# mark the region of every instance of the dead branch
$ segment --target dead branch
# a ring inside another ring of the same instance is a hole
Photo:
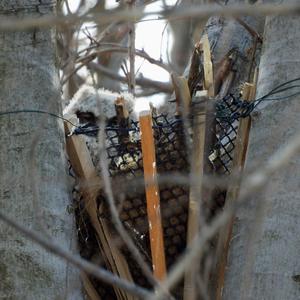
[[[120,278],[116,276],[104,269],[96,266],[88,261],[83,259],[79,256],[75,255],[61,247],[52,240],[46,238],[40,234],[30,229],[28,229],[21,224],[18,223],[8,217],[0,211],[0,220],[1,220],[18,231],[20,232],[33,241],[37,243],[50,252],[66,260],[83,271],[89,274],[94,276],[100,280],[109,284],[114,285],[131,293],[143,299],[150,296],[152,294],[145,289]]]
[[[151,88],[157,90],[158,92],[162,92],[170,94],[173,92],[173,87],[170,83],[152,80],[148,78],[145,78],[140,76],[136,78],[136,84],[144,88]],[[101,72],[105,75],[111,78],[125,83],[127,82],[127,78],[119,74],[112,71],[108,68],[100,64],[92,62],[91,62],[87,64],[87,67],[92,70],[96,70]]]
[[[129,35],[129,42],[128,51],[130,68],[129,71],[129,92],[131,92],[134,96],[135,94],[135,87],[136,83],[135,76],[135,37],[136,37],[135,30],[135,25],[134,21],[130,23],[129,28],[130,26]],[[135,0],[133,0],[128,4],[129,8],[130,9],[134,9],[135,5]]]
[[[70,73],[63,79],[62,84],[63,86],[69,79],[69,78],[79,71],[81,68],[85,66],[96,58],[99,54],[104,54],[102,53],[109,52],[128,53],[128,48],[126,47],[108,47],[94,52],[85,56],[79,58],[79,59],[75,62],[80,63],[77,67],[73,69],[71,73]],[[153,58],[149,55],[143,50],[137,50],[136,48],[135,53],[136,55],[141,57],[145,59],[152,64],[154,64],[162,68],[168,72],[170,73],[172,72],[171,68],[162,62]]]
[[[47,28],[55,26],[71,26],[83,22],[89,22],[106,23],[116,21],[131,21],[135,19],[141,19],[147,16],[158,15],[162,15],[162,19],[174,20],[189,17],[206,18],[211,16],[238,17],[244,15],[258,16],[277,15],[298,15],[300,12],[300,3],[285,3],[287,4],[275,5],[271,4],[249,5],[245,4],[229,5],[222,7],[215,5],[211,5],[191,6],[170,11],[162,10],[148,12],[144,12],[143,9],[136,9],[129,11],[124,10],[112,13],[108,12],[102,13],[91,13],[83,16],[79,16],[74,14],[65,16],[46,16],[38,18],[29,18],[21,19],[13,17],[1,17],[0,26],[0,31],[21,31],[33,29],[37,27],[42,28]]]

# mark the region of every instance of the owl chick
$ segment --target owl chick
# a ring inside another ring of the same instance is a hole
[[[76,115],[79,121],[80,129],[78,132],[76,127],[73,132],[83,134],[85,140],[91,154],[92,159],[97,169],[100,170],[99,159],[99,142],[97,137],[99,126],[103,121],[108,125],[116,125],[117,120],[115,103],[121,99],[127,113],[126,118],[127,118],[129,112],[129,119],[136,121],[138,120],[138,115],[134,112],[134,108],[136,108],[136,101],[132,94],[126,93],[115,93],[111,91],[103,89],[96,89],[87,85],[83,85],[77,92],[63,111],[64,115]],[[176,105],[173,103],[167,103],[163,104],[162,103],[155,105],[151,105],[153,112],[156,111],[157,114],[167,114],[171,116],[174,115]],[[127,134],[130,141],[134,141],[136,138],[136,133],[131,131]]]
[[[133,112],[135,102],[135,98],[130,93],[115,93],[111,91],[103,89],[96,89],[87,85],[83,85],[77,92],[63,111],[64,115],[76,115],[79,121],[80,128],[85,130],[81,131],[88,147],[94,164],[97,170],[100,170],[99,142],[97,136],[100,123],[104,121],[108,125],[116,119],[116,110],[115,106],[116,100],[124,99],[123,102],[127,111],[133,113],[129,116],[135,119],[135,115]]]
[[[123,98],[125,102],[126,108],[129,113],[133,112],[135,100],[132,94],[126,93],[115,93],[111,91],[103,89],[96,89],[92,87],[87,85],[83,85],[76,93],[67,106],[64,110],[64,115],[75,114],[77,115],[80,124],[88,124],[95,125],[101,121],[109,122],[116,115],[115,106],[115,101],[119,98]]]

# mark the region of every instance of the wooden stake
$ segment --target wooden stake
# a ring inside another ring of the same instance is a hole
[[[98,218],[98,206],[96,200],[97,195],[95,189],[90,186],[97,183],[98,187],[101,183],[101,179],[98,177],[85,142],[82,137],[73,135],[73,136],[67,138],[66,142],[67,146],[67,152],[72,166],[76,174],[83,184],[83,198],[85,201],[85,208],[89,216],[91,222],[101,243],[101,251],[106,263],[111,269],[113,273],[128,281],[133,282],[132,278],[126,259],[114,243],[114,239],[111,233],[109,225],[106,219],[102,218]],[[136,298],[128,293],[118,288],[114,287],[114,290],[119,300],[135,300]],[[64,123],[66,135],[70,133],[72,129],[72,125],[67,122]],[[75,125],[77,120],[76,116],[63,116]]]
[[[213,67],[212,63],[211,56],[210,46],[207,34],[206,34],[201,38],[200,45],[202,47],[203,55],[204,79],[204,86],[208,93],[208,98],[211,100],[206,110],[206,121],[205,132],[206,130],[205,137],[204,160],[204,173],[209,174],[211,171],[211,164],[209,160],[209,156],[211,147],[215,142],[215,132],[216,124],[214,99],[215,95],[215,84],[214,80]],[[203,197],[204,201],[210,201],[212,197],[212,190],[202,187],[201,194]]]
[[[127,120],[129,116],[129,113],[127,109],[125,104],[125,100],[124,97],[118,97],[115,101],[115,109],[118,123],[122,123],[122,120]]]
[[[118,132],[118,139],[120,144],[125,144],[129,142],[129,133],[126,129],[130,127],[129,117],[129,113],[126,107],[124,97],[118,97],[115,101],[115,109],[117,121],[117,123],[120,128],[124,128],[126,130],[120,130],[120,132]]]
[[[204,89],[208,91],[208,95],[209,97],[213,97],[215,96],[214,85],[213,65],[212,64],[211,53],[209,40],[207,34],[205,34],[201,39],[200,45],[201,44],[202,45],[203,55],[204,78]]]
[[[217,264],[217,286],[216,295],[215,299],[219,300],[222,299],[222,291],[224,286],[225,278],[225,271],[227,264],[227,260],[230,243],[234,221],[234,215],[228,224],[220,234],[219,239],[218,250],[219,256]],[[236,142],[235,144],[233,164],[233,170],[238,173],[241,173],[244,167],[248,145],[249,136],[251,123],[251,117],[240,118]],[[233,202],[237,200],[240,188],[239,183],[235,182],[229,186],[227,193],[225,207],[232,205]],[[252,84],[246,83],[243,90],[243,97],[244,101],[251,101],[255,93],[255,86]]]
[[[206,168],[205,166],[208,158],[207,151],[210,147],[206,144],[210,140],[207,133],[211,134],[211,129],[210,127],[213,123],[210,118],[205,118],[208,112],[206,99],[214,97],[214,81],[213,70],[209,40],[207,35],[204,35],[200,42],[200,49],[201,47],[203,52],[204,86],[207,91],[202,91],[199,95],[198,101],[204,101],[205,103],[198,112],[194,116],[195,120],[193,128],[193,145],[192,174],[195,174],[198,178],[202,177]],[[202,180],[200,179],[198,183],[191,186],[190,188],[189,211],[187,241],[187,248],[191,243],[197,237],[200,225],[200,208],[202,204],[201,194],[203,193]],[[195,270],[191,269],[186,272],[184,284],[184,300],[197,300],[197,288],[195,278],[196,277]]]
[[[81,280],[84,287],[84,289],[86,293],[89,300],[102,300],[92,283],[89,277],[83,272],[81,274]]]
[[[205,130],[206,110],[207,96],[207,91],[197,92],[196,96],[193,100],[198,107],[195,113],[193,121],[193,152],[191,170],[192,177],[200,178],[198,182],[191,185],[190,189],[188,221],[187,236],[187,249],[193,241],[198,236],[200,221],[200,207],[201,203],[200,199],[202,182],[204,158]],[[196,276],[197,268],[192,268],[185,273],[184,288],[184,294],[183,299],[188,300],[193,300],[197,298],[196,289]]]
[[[158,188],[155,152],[155,148],[152,127],[152,117],[150,111],[142,111],[139,118],[140,124],[142,149],[143,158],[144,176],[146,191],[147,209],[150,238],[150,243],[154,276],[159,280],[163,280],[166,276],[166,268],[164,248],[163,233],[161,217],[160,206],[159,188]]]
[[[171,76],[173,84],[176,97],[176,108],[177,114],[179,114],[185,117],[187,117],[189,113],[191,102],[191,98],[189,89],[188,84],[188,82],[185,77],[172,74]]]

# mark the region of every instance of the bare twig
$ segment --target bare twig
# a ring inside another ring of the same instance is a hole
[[[134,96],[135,92],[135,86],[136,82],[135,77],[135,40],[136,36],[135,31],[135,25],[134,21],[130,23],[129,38],[129,42],[128,51],[130,67],[129,78],[129,92],[133,94]],[[134,9],[135,5],[135,0],[132,0],[129,5],[129,9]]]
[[[242,15],[260,16],[275,15],[298,15],[300,12],[300,3],[287,3],[279,5],[269,4],[251,5],[243,4],[229,5],[224,7],[220,7],[216,5],[200,5],[188,6],[170,11],[162,10],[147,12],[143,12],[143,9],[136,9],[129,11],[124,10],[111,13],[107,12],[103,13],[93,13],[82,16],[74,15],[75,14],[64,16],[45,16],[38,18],[27,18],[23,19],[12,17],[7,17],[1,16],[0,27],[0,31],[22,31],[32,29],[37,27],[41,28],[45,28],[59,25],[64,26],[69,26],[83,22],[89,22],[106,23],[116,21],[131,21],[135,19],[140,19],[146,16],[159,15],[163,15],[163,18],[170,20],[173,19],[180,19],[190,17],[205,18],[216,15],[227,17],[239,17]]]
[[[144,88],[151,88],[157,90],[157,91],[171,94],[173,91],[173,87],[170,83],[152,80],[148,78],[141,77],[137,77],[136,80],[136,84]],[[88,68],[102,72],[105,75],[111,78],[125,83],[127,82],[127,78],[119,74],[114,72],[108,68],[96,63],[92,62],[89,62],[87,66]]]
[[[106,47],[108,48],[101,49],[94,52],[90,54],[80,58],[77,62],[80,62],[86,60],[90,58],[94,58],[99,54],[101,54],[107,52],[113,52],[124,53],[128,53],[128,47]],[[135,55],[139,56],[147,60],[149,63],[154,64],[164,69],[168,72],[171,73],[172,71],[172,69],[167,65],[161,61],[153,58],[143,50],[141,50],[135,49]]]
[[[63,85],[68,81],[71,76],[72,76],[82,68],[92,61],[100,54],[102,54],[108,52],[128,53],[128,48],[126,47],[109,47],[107,48],[101,49],[87,55],[79,58],[76,62],[80,64],[75,68],[63,79],[62,84]],[[169,66],[158,60],[154,59],[143,50],[137,50],[136,48],[135,53],[136,55],[144,58],[152,64],[154,64],[162,68],[168,72],[171,73],[172,71]]]
[[[36,232],[27,228],[11,219],[4,214],[0,210],[0,219],[7,224],[12,227],[43,247],[44,248],[54,254],[66,260],[83,271],[94,276],[100,280],[104,282],[109,284],[114,285],[131,293],[132,294],[142,298],[143,299],[151,295],[151,293],[145,289],[120,278],[116,276],[102,268],[98,267],[91,263],[83,259],[77,255],[75,255],[61,247],[52,240],[48,239]]]

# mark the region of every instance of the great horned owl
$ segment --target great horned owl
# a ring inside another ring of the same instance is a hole
[[[98,172],[100,172],[100,164],[99,166],[100,157],[99,153],[100,149],[97,134],[98,130],[97,129],[101,122],[105,122],[106,125],[116,121],[116,110],[115,106],[116,100],[122,99],[126,109],[130,114],[130,118],[137,119],[136,115],[134,112],[135,99],[131,93],[117,93],[104,89],[96,89],[91,86],[83,85],[77,92],[63,111],[64,115],[77,115],[79,125],[85,129],[85,132],[93,132],[93,134],[84,134],[84,138],[88,147],[94,164]]]
[[[72,114],[76,114],[81,124],[89,122],[93,123],[97,123],[103,119],[107,122],[108,121],[115,116],[115,102],[118,98],[122,98],[125,100],[125,104],[128,111],[133,113],[134,106],[135,100],[132,94],[126,93],[115,93],[111,91],[104,89],[96,89],[92,87],[87,85],[83,85],[76,93],[67,106],[64,110],[64,115]]]
[[[64,110],[64,115],[77,115],[79,125],[85,128],[85,132],[93,132],[95,136],[88,136],[86,133],[84,137],[96,168],[100,172],[99,159],[99,142],[97,138],[97,129],[99,124],[104,121],[108,126],[112,125],[116,125],[117,120],[115,103],[117,99],[122,99],[127,112],[129,113],[129,118],[134,121],[138,121],[138,116],[134,109],[136,105],[136,100],[131,93],[117,93],[104,89],[95,89],[93,86],[83,85],[74,96]],[[175,103],[166,103],[164,104],[160,103],[156,105],[152,105],[153,110],[158,114],[166,114],[171,116],[175,114]]]

